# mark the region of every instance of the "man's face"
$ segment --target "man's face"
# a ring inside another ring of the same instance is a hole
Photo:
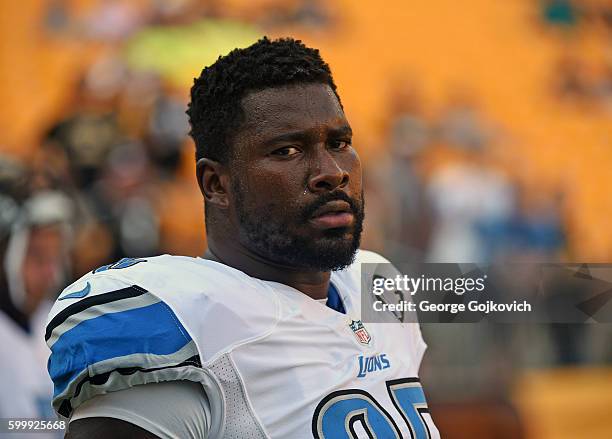
[[[245,118],[243,125],[233,139],[233,156],[230,163],[231,189],[229,195],[231,220],[236,221],[241,244],[260,256],[279,264],[310,270],[321,271],[340,269],[350,264],[359,245],[363,219],[363,198],[360,159],[351,145],[351,129],[336,96],[329,86],[322,84],[309,84],[267,89],[247,95],[242,102]]]
[[[62,281],[64,252],[64,235],[60,226],[50,225],[31,229],[22,269],[22,274],[26,293],[25,312],[30,313],[34,312],[42,300],[48,297],[51,292],[56,291]]]

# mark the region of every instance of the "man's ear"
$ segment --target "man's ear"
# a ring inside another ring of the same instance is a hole
[[[229,176],[227,171],[227,167],[213,160],[206,158],[200,158],[196,164],[196,173],[200,189],[206,201],[221,208],[227,208],[229,205],[227,190],[229,186]]]

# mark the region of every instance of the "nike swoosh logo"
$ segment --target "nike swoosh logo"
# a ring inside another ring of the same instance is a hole
[[[91,287],[90,283],[88,282],[87,281],[87,285],[81,290],[71,293],[59,298],[58,300],[71,299],[82,298],[86,296],[90,293]]]

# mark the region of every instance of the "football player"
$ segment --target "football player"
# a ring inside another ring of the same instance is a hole
[[[124,260],[96,269],[64,290],[51,313],[45,338],[52,351],[48,368],[55,385],[54,409],[70,421],[68,438],[125,437],[232,438],[438,438],[417,376],[425,345],[417,324],[364,324],[360,319],[360,263],[387,263],[381,255],[359,250],[364,210],[360,159],[352,144],[352,133],[328,65],[323,61],[318,51],[292,39],[271,40],[264,38],[247,48],[235,50],[204,69],[193,85],[188,113],[196,146],[197,178],[205,203],[208,249],[203,259],[166,255]]]

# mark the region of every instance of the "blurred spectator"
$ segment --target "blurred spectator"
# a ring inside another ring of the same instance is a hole
[[[419,167],[421,158],[431,141],[431,131],[422,112],[422,105],[418,92],[413,84],[402,82],[393,88],[390,105],[391,111],[388,139],[388,154],[377,161],[374,170],[374,179],[366,185],[366,191],[378,193],[368,198],[368,213],[377,212],[382,215],[377,219],[377,228],[383,231],[384,250],[391,260],[399,262],[420,261],[424,260],[424,253],[429,244],[431,213],[431,207],[426,197],[424,185]]]
[[[116,260],[126,257],[146,256],[159,253],[159,223],[151,198],[155,190],[154,175],[144,148],[139,142],[130,142],[116,146],[111,152],[105,164],[102,168],[102,175],[91,194],[97,203],[97,215],[109,228],[114,236],[115,248],[111,259]]]
[[[488,244],[478,230],[478,224],[500,224],[507,223],[513,214],[514,202],[514,189],[504,176],[494,169],[486,167],[477,157],[472,156],[475,160],[465,163],[450,164],[439,170],[431,177],[427,191],[434,208],[435,219],[431,245],[428,256],[429,262],[488,262]]]
[[[532,262],[557,261],[561,259],[561,252],[566,244],[564,227],[562,221],[563,208],[562,204],[563,200],[561,193],[555,196],[546,195],[535,196],[533,192],[528,195],[523,191],[518,192],[518,207],[510,220],[506,236],[502,239],[495,240],[486,230],[488,225],[483,223],[480,229],[484,236],[497,245],[497,249],[491,249],[491,253],[499,256],[505,252],[506,260]]]
[[[490,140],[491,134],[479,110],[474,104],[471,92],[461,89],[452,90],[449,106],[441,117],[438,123],[437,130],[438,142],[451,147],[469,150],[481,150]]]
[[[493,139],[492,132],[479,109],[473,102],[472,94],[461,88],[452,91],[449,106],[442,114],[437,125],[436,142],[452,159],[435,167],[428,180],[426,191],[434,213],[432,236],[427,258],[431,262],[489,262],[489,255],[487,251],[488,244],[478,230],[478,224],[505,224],[512,215],[514,207],[514,189],[503,173],[489,163],[490,149]]]
[[[44,141],[46,145],[59,149],[58,153],[65,154],[68,161],[70,174],[77,189],[88,191],[100,176],[100,169],[112,147],[121,141],[124,136],[120,129],[116,107],[120,101],[122,90],[127,77],[125,67],[117,59],[105,57],[93,65],[84,76],[75,93],[70,113],[50,128]]]
[[[99,173],[101,166],[112,147],[120,138],[115,115],[111,114],[98,114],[86,112],[80,112],[62,121],[52,129],[47,140],[55,143],[63,148],[67,155],[70,166],[71,174],[77,187],[82,190],[88,190],[100,176]]]
[[[0,418],[22,417],[55,419],[50,404],[53,389],[46,372],[48,349],[44,341],[46,317],[57,292],[67,281],[70,270],[69,251],[71,245],[73,206],[69,198],[60,192],[47,190],[28,194],[18,193],[23,189],[22,180],[27,177],[27,171],[11,162],[3,160],[0,164],[0,254],[2,264],[0,272],[0,356],[3,362],[0,374]]]
[[[184,144],[189,131],[188,120],[185,111],[185,104],[181,101],[167,94],[159,97],[154,104],[149,120],[147,130],[146,146],[153,162],[163,174],[164,177],[171,178],[175,175],[180,164]]]
[[[142,7],[142,2],[135,1],[129,2],[121,0],[105,0],[99,4],[85,20],[83,24],[85,33],[92,39],[98,39],[106,41],[119,40],[124,39],[133,33],[149,20],[151,15],[151,9]],[[177,3],[168,1],[167,3]]]
[[[82,82],[81,87],[77,92],[76,110],[104,110],[108,111],[114,107],[127,82],[129,73],[127,67],[123,61],[112,53],[97,59],[86,72]]]

